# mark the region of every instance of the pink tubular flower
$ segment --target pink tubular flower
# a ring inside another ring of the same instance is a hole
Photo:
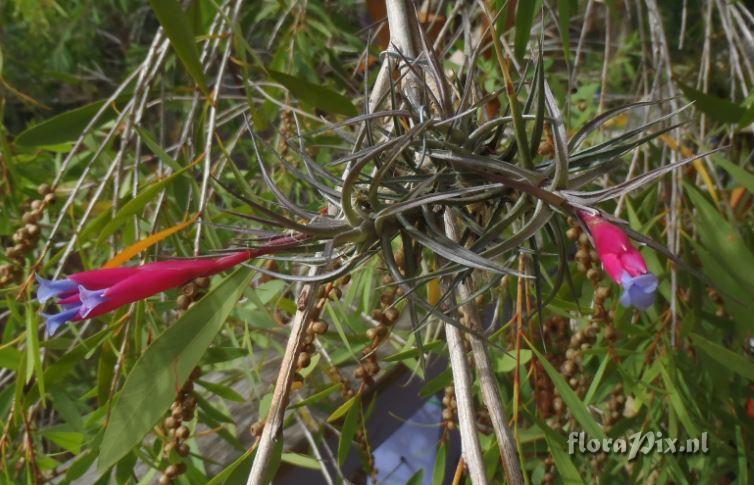
[[[612,279],[623,287],[623,292],[620,299],[621,304],[626,307],[633,306],[642,310],[646,310],[653,304],[658,284],[656,276],[649,272],[641,254],[631,243],[625,232],[619,227],[607,221],[600,216],[591,214],[585,211],[579,211],[579,215],[587,226],[593,238],[596,248],[605,270]]]
[[[45,314],[47,331],[50,336],[64,323],[70,321],[79,321],[105,314],[122,306],[188,283],[196,278],[214,275],[253,258],[295,246],[302,241],[302,236],[281,236],[270,241],[263,247],[236,252],[225,256],[213,258],[194,258],[156,262],[133,267],[106,268],[75,273],[62,280],[45,280],[37,275],[38,283],[37,298],[42,304],[54,297],[59,297],[57,303],[64,309],[60,313],[49,315]]]

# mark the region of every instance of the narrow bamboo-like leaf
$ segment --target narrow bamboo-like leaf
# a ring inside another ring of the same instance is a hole
[[[244,402],[245,400],[242,396],[230,387],[215,383],[203,380],[199,380],[197,383],[206,389],[215,394],[226,399],[238,402]]]
[[[128,221],[130,217],[140,213],[146,204],[156,197],[160,192],[184,173],[192,168],[200,160],[196,160],[182,169],[146,187],[135,197],[127,202],[104,227],[100,233],[98,241],[101,242],[116,231],[119,227]]]
[[[321,469],[321,465],[315,458],[305,455],[299,453],[291,452],[286,452],[288,453],[283,453],[281,458],[283,462],[296,466],[309,469],[317,470]]]
[[[245,483],[240,480],[245,481],[253,462],[256,448],[251,447],[244,453],[226,467],[219,473],[206,483],[209,485],[220,485],[228,483]]]
[[[384,358],[385,361],[390,362],[400,361],[412,358],[417,358],[420,354],[421,350],[417,347],[413,347],[408,349],[391,355]],[[438,340],[433,341],[423,345],[422,350],[426,352],[437,349],[441,348],[445,342]]]
[[[539,428],[544,432],[544,436],[558,472],[563,483],[570,485],[583,485],[584,482],[569,455],[561,446],[564,441],[560,435],[552,430],[546,423],[537,420]]]
[[[252,272],[246,268],[239,268],[192,307],[177,321],[160,335],[138,360],[127,377],[118,401],[114,405],[108,425],[104,435],[97,469],[104,472],[127,454],[159,420],[223,324],[251,279]]]
[[[695,107],[714,120],[723,123],[739,123],[746,113],[746,109],[734,103],[727,99],[722,98],[702,92],[690,86],[678,82],[678,84],[686,97],[695,102]]]
[[[433,470],[432,485],[442,485],[444,481],[446,469],[447,449],[447,446],[444,442],[439,445]]]
[[[590,436],[598,438],[604,438],[605,434],[602,428],[597,423],[589,412],[586,406],[563,378],[562,376],[539,351],[532,347],[532,351],[535,353],[543,367],[561,396],[566,405],[572,413],[575,419]]]
[[[566,61],[570,60],[570,37],[569,32],[570,18],[577,9],[577,0],[558,0],[557,4],[558,6],[558,16],[561,39],[563,46],[563,50]]]
[[[425,470],[422,468],[415,473],[407,480],[406,485],[420,485],[423,483]]]
[[[75,455],[80,452],[84,437],[82,433],[62,430],[58,427],[42,430],[41,433],[44,437],[50,440],[59,446],[69,451]]]
[[[737,183],[744,187],[754,195],[754,174],[749,172],[728,160],[720,155],[718,156],[712,156],[711,158],[713,162],[719,165],[729,173]]]
[[[177,0],[149,0],[150,5],[155,13],[177,55],[189,74],[203,91],[208,90],[199,58],[199,54],[191,25],[185,13]]]
[[[516,58],[521,60],[526,52],[526,48],[531,34],[531,29],[536,8],[538,4],[538,0],[526,0],[519,1],[516,12],[514,49]]]
[[[737,483],[743,484],[748,483],[748,475],[747,452],[748,449],[743,440],[741,425],[736,425],[735,428],[736,448],[738,457],[738,468]]]
[[[310,396],[299,402],[289,406],[289,409],[292,409],[304,406],[307,406],[312,404],[318,402],[328,396],[341,387],[341,384],[332,384],[324,389]]]
[[[84,129],[103,105],[105,101],[98,101],[54,116],[26,129],[15,138],[15,143],[20,146],[31,147],[61,144],[72,141],[79,137]],[[99,126],[115,118],[117,112],[111,107],[105,110],[98,121]]]
[[[357,394],[345,402],[340,406],[327,418],[327,422],[331,423],[337,420],[341,417],[347,412],[349,411],[354,404],[359,398],[359,394]]]
[[[349,452],[359,424],[360,406],[358,405],[352,405],[348,411],[344,420],[339,441],[338,450],[338,464],[342,465],[347,457]],[[355,398],[359,396],[356,394]]]
[[[295,96],[301,100],[315,107],[331,113],[341,114],[349,116],[356,116],[358,112],[350,100],[346,97],[326,87],[283,73],[270,70],[269,73],[272,78],[284,86]]]
[[[690,336],[695,345],[711,358],[719,363],[725,368],[751,381],[754,381],[754,361],[732,351],[697,334],[691,334]]]

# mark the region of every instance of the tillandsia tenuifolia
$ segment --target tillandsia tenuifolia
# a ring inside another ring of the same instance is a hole
[[[319,246],[320,254],[311,259],[297,254],[292,261],[322,265],[325,258],[341,260],[337,268],[306,277],[285,275],[257,268],[282,278],[306,281],[328,281],[341,276],[379,252],[394,281],[404,288],[407,301],[446,321],[451,320],[439,307],[417,297],[416,286],[440,275],[455,275],[456,283],[473,270],[482,270],[489,280],[486,289],[498,283],[504,275],[524,276],[510,266],[522,246],[546,227],[561,251],[559,267],[546,303],[557,293],[565,277],[565,250],[560,227],[552,221],[555,215],[578,215],[586,224],[609,276],[624,287],[621,303],[646,310],[653,302],[657,281],[622,229],[599,216],[593,205],[623,195],[698,157],[662,167],[607,189],[583,192],[577,190],[622,165],[618,157],[676,126],[664,126],[646,135],[645,131],[671,118],[665,116],[588,148],[580,148],[583,141],[613,117],[640,108],[650,109],[653,103],[641,102],[613,109],[588,122],[566,142],[561,115],[546,80],[541,56],[534,69],[522,113],[486,116],[486,103],[499,93],[483,96],[471,104],[469,93],[480,88],[458,82],[452,89],[444,74],[427,63],[403,58],[416,78],[417,71],[430,79],[419,86],[426,106],[415,107],[416,100],[402,99],[401,91],[393,86],[386,95],[392,108],[359,116],[326,128],[339,134],[344,127],[360,128],[350,150],[323,167],[308,155],[305,140],[314,134],[298,132],[298,142],[287,146],[301,161],[298,167],[262,143],[247,120],[247,126],[262,177],[279,205],[276,210],[234,191],[225,181],[215,181],[250,206],[251,213],[232,212],[272,230],[255,249],[238,249],[223,257],[163,261],[130,268],[105,269],[76,273],[61,281],[50,282],[40,278],[39,301],[59,295],[63,312],[48,316],[48,333],[53,333],[62,323],[90,318],[204,276],[212,275],[260,256],[283,250],[299,252],[305,247]],[[274,183],[262,159],[262,153],[274,154],[280,165],[311,186],[331,208],[314,213],[296,204]],[[459,240],[451,240],[441,226],[446,210],[453,214],[461,228]],[[406,266],[397,264],[393,244],[398,237],[415,260]],[[433,269],[420,274],[422,248],[440,257]],[[536,163],[537,151],[547,131],[552,155]],[[521,136],[527,122],[534,122],[529,136]],[[321,252],[324,241],[330,241],[326,254]]]

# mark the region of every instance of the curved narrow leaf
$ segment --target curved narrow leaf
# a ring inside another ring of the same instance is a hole
[[[348,98],[323,86],[283,73],[270,70],[269,73],[272,78],[284,86],[295,96],[301,100],[315,107],[331,113],[335,113],[350,116],[356,116],[358,111]]]
[[[705,93],[685,84],[679,83],[678,84],[687,98],[695,102],[695,107],[714,120],[724,123],[739,123],[747,112],[745,108],[736,104],[729,100]]]
[[[98,465],[98,471],[105,471],[116,463],[141,441],[144,436],[157,423],[212,341],[248,285],[253,272],[246,268],[239,268],[186,312],[177,322],[162,333],[138,360],[127,377],[119,398],[113,408],[110,421],[104,435]]]
[[[129,218],[140,213],[146,204],[156,197],[160,192],[184,173],[190,169],[203,159],[202,155],[195,161],[178,171],[158,181],[151,184],[145,188],[135,197],[122,206],[111,220],[105,226],[100,232],[98,238],[99,243],[103,241],[129,220]]]
[[[538,350],[532,346],[531,349],[536,355],[553,384],[561,396],[566,405],[582,428],[589,436],[597,438],[603,438],[606,436],[601,426],[599,426],[590,413],[587,407],[578,396],[562,376]]]
[[[102,100],[67,111],[52,117],[26,129],[15,138],[16,145],[27,147],[33,147],[55,145],[72,141],[79,137],[88,124],[106,101]],[[114,119],[117,112],[111,107],[103,112],[98,121],[98,126]]]
[[[177,0],[149,0],[150,5],[155,13],[178,57],[181,61],[189,74],[196,82],[203,91],[207,90],[203,72],[199,59],[199,55],[191,25],[186,15]]]

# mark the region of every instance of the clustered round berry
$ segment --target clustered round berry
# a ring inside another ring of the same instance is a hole
[[[55,202],[54,190],[47,184],[42,184],[37,188],[41,198],[30,201],[21,219],[23,225],[18,228],[12,236],[12,245],[6,247],[4,252],[9,261],[0,266],[0,287],[8,285],[19,280],[23,273],[25,258],[35,247],[41,233],[39,222],[44,216],[44,212],[47,207]]]
[[[166,462],[170,463],[164,470],[159,480],[159,485],[169,485],[173,483],[175,478],[185,472],[187,468],[184,458],[189,455],[190,450],[186,442],[190,437],[191,433],[187,423],[194,420],[197,401],[193,394],[193,382],[200,377],[202,373],[200,367],[195,367],[186,383],[182,386],[170,408],[170,415],[163,422],[163,435],[166,440],[163,446],[163,454]]]

